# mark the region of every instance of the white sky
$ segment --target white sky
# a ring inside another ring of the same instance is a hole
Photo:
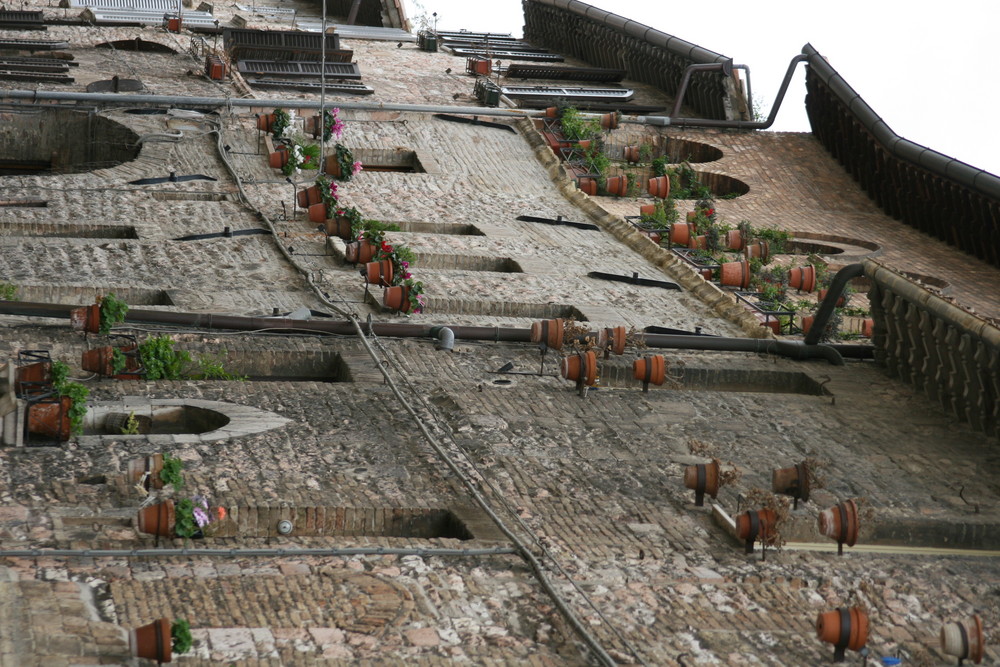
[[[789,62],[809,41],[898,135],[1000,176],[1000,129],[994,120],[1000,108],[1000,83],[997,75],[1000,46],[1000,0],[953,0],[939,4],[894,0],[840,0],[836,2],[789,0],[766,0],[759,2],[716,0],[703,4],[666,2],[654,0],[591,0],[588,4],[610,11],[729,57],[750,68],[754,97],[762,100],[762,110],[769,111]],[[413,23],[422,12],[438,12],[437,27],[442,30],[509,32],[520,38],[523,28],[523,12],[520,0],[490,0],[486,2],[463,0],[404,0]],[[772,129],[776,131],[810,131],[804,108],[804,65],[800,64]]]

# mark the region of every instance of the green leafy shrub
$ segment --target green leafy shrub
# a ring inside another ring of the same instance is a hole
[[[0,301],[11,301],[16,299],[18,289],[16,285],[5,282],[0,282]]]
[[[222,357],[217,355],[200,355],[198,359],[198,370],[192,375],[193,379],[208,380],[244,381],[248,379],[247,376],[243,376],[229,372],[225,369]]]
[[[89,395],[89,390],[84,385],[74,382],[64,382],[55,388],[60,395],[71,398],[71,405],[68,412],[70,420],[70,430],[73,435],[79,435],[82,431],[82,422],[88,408],[86,402]]]
[[[174,349],[174,340],[167,335],[149,337],[139,345],[139,354],[146,371],[147,380],[158,380],[162,379],[173,380],[183,379],[185,365],[191,363],[191,357],[186,351]]]
[[[100,317],[99,334],[108,334],[113,326],[124,321],[129,307],[126,302],[116,297],[115,293],[109,293],[100,300]]]
[[[190,630],[190,624],[185,618],[178,618],[171,624],[172,651],[179,654],[187,652],[191,650],[193,646],[193,637]]]
[[[163,483],[172,485],[175,491],[179,491],[184,486],[184,482],[182,473],[183,469],[183,462],[178,458],[173,457],[165,453],[163,456],[163,465],[159,474],[160,479]]]
[[[580,141],[594,138],[601,134],[601,130],[600,123],[594,119],[586,119],[581,115],[580,111],[573,107],[566,107],[562,109],[560,117],[560,125],[563,136],[571,140]]]
[[[117,375],[121,373],[125,370],[127,363],[124,353],[118,348],[112,348],[112,354],[111,365],[112,375]]]

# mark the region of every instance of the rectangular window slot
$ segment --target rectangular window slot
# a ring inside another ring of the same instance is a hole
[[[399,149],[351,148],[355,159],[362,162],[364,170],[375,172],[389,172],[422,173],[426,171],[417,155],[416,151]]]
[[[175,305],[165,290],[100,286],[35,285],[28,285],[18,284],[18,298],[23,301],[47,303],[89,305],[94,303],[96,295],[112,292],[131,306]]]
[[[832,395],[820,383],[804,372],[736,369],[694,368],[685,366],[668,368],[668,374],[678,382],[679,386],[674,387],[668,382],[657,389],[681,391],[699,391],[753,393],[775,393],[823,396]],[[622,365],[614,363],[604,363],[601,369],[601,385],[617,387],[641,387],[641,383],[633,379],[632,364]],[[656,354],[657,350],[649,349],[644,354]]]
[[[578,321],[587,321],[586,317],[575,306],[562,304],[546,304],[515,302],[500,300],[483,300],[479,301],[427,296],[427,313],[482,316],[491,317],[518,317],[536,320],[560,318],[572,318]],[[376,301],[381,305],[381,294]],[[371,297],[374,304],[375,299]]]
[[[521,266],[515,261],[509,258],[489,256],[478,256],[462,254],[425,253],[417,252],[415,260],[413,264],[414,268],[433,270],[458,270],[481,271],[508,273],[523,273]]]
[[[18,199],[14,200],[0,200],[0,207],[15,207],[19,208],[24,207],[47,207],[49,203],[45,200],[35,199]]]
[[[292,526],[291,536],[394,537],[417,539],[454,539],[466,541],[475,537],[464,521],[451,510],[438,508],[348,507],[303,506],[298,507],[248,507],[227,506],[227,514],[234,521],[220,526],[213,532],[213,537],[259,537],[278,536],[277,525],[280,520],[290,521]]]
[[[230,195],[222,193],[200,192],[155,191],[150,193],[153,198],[159,201],[207,201],[211,202],[230,201]]]
[[[11,222],[0,222],[0,235],[14,237],[76,238],[115,239],[139,239],[134,226],[114,225],[80,224],[71,223],[63,224]]]
[[[478,236],[486,236],[483,232],[474,225],[470,224],[462,224],[439,222],[398,221],[394,223],[399,227],[401,232],[413,233]]]
[[[275,382],[354,382],[350,366],[336,350],[299,351],[270,347],[262,347],[248,351],[244,346],[241,352],[227,351],[224,342],[218,345],[204,346],[191,344],[185,347],[196,357],[205,357],[220,362],[225,371],[235,376],[246,377],[252,381]]]

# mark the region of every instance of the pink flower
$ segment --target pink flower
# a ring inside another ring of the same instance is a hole
[[[407,261],[403,261],[400,263],[403,269],[408,268],[409,264]]]
[[[352,176],[357,174],[358,173],[363,170],[362,163],[359,161],[355,161],[352,166]]]

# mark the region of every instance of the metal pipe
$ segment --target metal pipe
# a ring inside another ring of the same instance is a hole
[[[689,118],[680,118],[672,117],[667,120],[669,125],[747,129],[769,129],[774,122],[778,111],[789,86],[791,78],[798,63],[808,61],[808,56],[800,54],[793,57],[785,74],[773,105],[766,121],[733,121],[709,119]],[[674,109],[678,109],[684,91],[680,90]]]
[[[197,313],[184,313],[130,309],[126,315],[125,322],[183,326],[192,328],[225,329],[282,333],[295,333],[308,332],[349,336],[356,334],[356,328],[351,321],[324,321],[235,316]],[[853,357],[868,356],[856,346],[841,346],[809,344],[760,338],[735,338],[645,333],[641,339],[650,347],[715,351],[729,351],[777,354],[799,360],[822,358],[835,365],[843,365],[843,352]],[[500,327],[448,326],[455,339],[503,342],[530,342],[530,329]],[[36,317],[68,318],[70,311],[78,306],[9,301],[0,303],[0,314]],[[395,337],[437,337],[442,325],[419,325],[400,323],[371,323],[371,332],[378,336]]]
[[[437,347],[438,350],[453,351],[455,336],[454,331],[448,327],[434,327],[431,331],[439,340]]]
[[[837,302],[843,294],[849,280],[864,274],[864,265],[860,263],[845,266],[839,270],[832,280],[828,289],[826,298],[820,304],[811,327],[804,339],[804,343],[808,346],[817,344],[831,317]]]
[[[517,548],[509,547],[500,547],[476,549],[411,548],[363,547],[365,548],[318,548],[284,549],[277,548],[247,549],[172,548],[123,550],[79,549],[38,549],[0,550],[0,557],[37,558],[62,557],[75,557],[84,558],[107,557],[113,558],[197,556],[238,558],[239,557],[284,557],[374,555],[417,555],[422,557],[443,556],[478,556],[518,554]]]

